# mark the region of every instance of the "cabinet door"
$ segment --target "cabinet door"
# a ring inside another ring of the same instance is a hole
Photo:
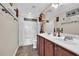
[[[62,53],[62,48],[61,48],[57,45],[55,45],[55,56],[62,56],[63,52]]]
[[[56,51],[55,49],[56,54],[54,55],[59,56],[75,56],[75,54],[61,47],[57,45],[55,45]]]
[[[40,38],[39,42],[40,40],[39,45],[39,53],[40,51],[39,55],[41,56],[44,56],[44,46],[45,42],[44,44],[44,38],[42,37],[40,37]]]
[[[40,51],[39,47],[40,49],[40,36],[37,35],[37,52],[39,56]]]
[[[52,43],[46,39],[45,40],[45,56],[53,56],[54,54],[54,47],[53,43]]]
[[[75,56],[75,54],[63,48],[60,48],[61,54],[63,56]]]

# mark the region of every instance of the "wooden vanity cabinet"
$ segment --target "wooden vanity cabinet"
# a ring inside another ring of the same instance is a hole
[[[45,43],[44,42],[44,38],[40,36],[38,36],[37,39],[37,45],[38,55],[40,56],[44,56],[45,55],[44,52],[45,54],[44,49]]]
[[[38,35],[37,38],[37,47],[38,55],[41,56],[76,56],[78,55],[72,52],[67,49],[63,48],[63,47],[56,44],[50,41],[49,40]]]
[[[53,56],[54,54],[54,44],[48,40],[46,38],[45,41],[45,56]]]

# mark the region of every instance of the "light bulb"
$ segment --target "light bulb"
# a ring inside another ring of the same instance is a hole
[[[57,8],[58,8],[59,4],[52,4],[52,7]]]

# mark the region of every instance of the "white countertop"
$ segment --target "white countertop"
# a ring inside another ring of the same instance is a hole
[[[52,35],[44,34],[45,33],[41,34],[37,34],[39,35],[54,43],[55,43],[60,46],[69,50],[70,51],[71,51],[76,54],[79,55],[79,44],[72,44],[71,42],[69,43],[70,42],[67,43],[66,41],[62,40],[61,36],[60,38],[58,37],[56,37]]]

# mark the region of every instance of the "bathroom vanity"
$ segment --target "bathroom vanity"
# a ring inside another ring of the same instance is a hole
[[[52,35],[42,34],[38,34],[37,37],[37,47],[38,55],[41,56],[78,56],[79,54],[79,45],[78,44],[70,43],[66,41],[63,40],[63,37],[55,37]]]

